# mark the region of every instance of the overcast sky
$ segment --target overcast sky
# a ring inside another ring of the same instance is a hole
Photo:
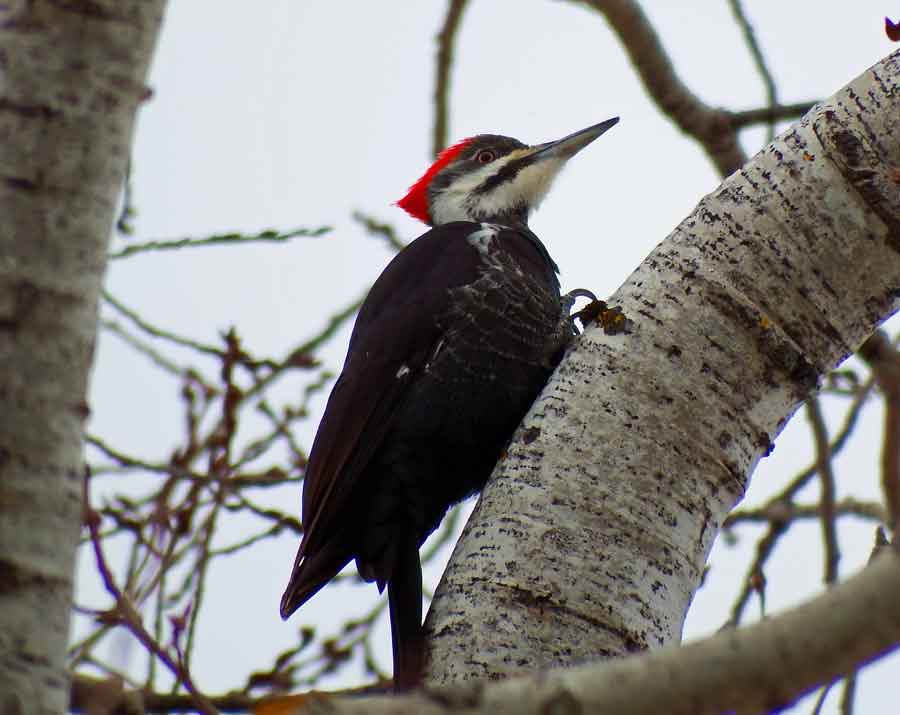
[[[392,254],[349,219],[355,209],[392,222],[407,241],[424,230],[392,205],[428,165],[432,118],[434,40],[446,5],[445,1],[350,3],[278,0],[253,5],[221,0],[172,1],[149,80],[155,95],[141,110],[133,163],[136,241],[327,224],[337,229],[326,237],[281,244],[144,256],[114,263],[107,278],[110,291],[156,324],[209,341],[232,323],[255,352],[279,355],[318,330],[329,312],[347,304],[377,276]],[[684,137],[650,104],[618,43],[601,18],[575,3],[531,0],[473,1],[461,29],[451,95],[450,140],[482,132],[509,134],[531,144],[553,139],[616,115],[622,122],[572,161],[531,223],[561,268],[563,285],[609,294],[720,179],[700,149]],[[278,617],[277,604],[298,544],[287,534],[213,570],[194,668],[199,687],[215,693],[235,687],[249,671],[269,665],[270,654],[290,647],[302,622],[338,623],[354,600],[375,597],[373,586],[345,587],[333,598],[318,596],[286,625]],[[893,49],[882,30],[884,12],[898,8],[877,2],[832,3],[756,1],[747,7],[785,103],[828,96]],[[763,87],[725,0],[645,4],[682,78],[704,101],[732,109],[756,108],[764,103]],[[163,454],[181,432],[177,394],[170,381],[114,338],[103,338],[95,367],[90,430],[123,449],[150,456]],[[802,601],[821,589],[821,557],[808,546],[820,538],[813,522],[785,545],[767,569],[769,611]],[[688,620],[687,637],[710,633],[725,621],[754,541],[747,537],[740,548],[715,548],[709,582],[699,593]],[[877,404],[865,412],[854,447],[837,460],[838,492],[875,497],[881,414]],[[801,412],[757,471],[746,502],[759,502],[812,456]],[[900,666],[894,659],[862,677],[859,713],[886,713]],[[841,521],[844,575],[865,562],[871,545],[872,528]],[[103,604],[90,559],[82,558],[79,601]],[[321,355],[338,370],[348,332]],[[744,134],[746,151],[753,155],[765,137],[762,128]],[[383,627],[380,654],[389,663],[390,637]],[[298,438],[309,445],[318,415]],[[137,654],[119,643],[124,659]],[[835,695],[824,712],[837,712]],[[829,410],[833,430],[839,413]]]

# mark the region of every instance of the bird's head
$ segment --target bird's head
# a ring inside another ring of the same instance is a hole
[[[426,172],[396,204],[412,216],[430,225],[439,225],[454,221],[486,221],[504,224],[526,224],[530,211],[538,206],[566,161],[618,122],[616,117],[574,133],[559,140],[531,146],[512,138],[498,135],[478,135],[461,141],[444,150]]]

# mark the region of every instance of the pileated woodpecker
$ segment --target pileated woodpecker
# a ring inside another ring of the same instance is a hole
[[[536,207],[567,160],[618,122],[616,117],[556,141],[530,146],[506,136],[478,135],[446,148],[397,205],[433,228],[398,253],[373,285],[357,317],[343,370],[333,389],[309,456],[302,496],[304,534],[279,611],[286,619],[353,559],[362,578],[388,588],[396,689],[407,689],[419,682],[423,666],[421,545],[436,528],[450,506],[481,489],[513,433],[559,361],[575,330],[568,313],[572,300],[561,297],[556,266],[544,245],[527,226],[529,211]]]

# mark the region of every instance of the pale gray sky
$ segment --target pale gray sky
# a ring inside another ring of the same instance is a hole
[[[290,243],[143,256],[113,264],[107,280],[111,291],[159,325],[208,340],[233,323],[253,349],[278,355],[317,330],[328,312],[350,302],[382,269],[391,255],[382,243],[366,236],[348,216],[356,208],[393,222],[406,240],[421,234],[423,228],[391,205],[427,166],[431,132],[434,42],[445,1],[362,3],[271,1],[255,5],[219,0],[171,2],[150,80],[154,95],[141,111],[134,157],[133,182],[138,240],[329,224],[338,229],[326,237]],[[621,123],[571,163],[532,222],[561,268],[563,285],[610,293],[719,180],[700,149],[682,136],[649,102],[616,40],[600,18],[575,3],[483,0],[470,4],[460,36],[451,97],[451,140],[483,131],[509,134],[530,143],[553,139],[618,114]],[[276,609],[297,545],[287,534],[213,570],[193,670],[200,687],[217,693],[239,685],[248,671],[268,666],[271,654],[290,647],[302,622],[338,623],[348,603],[376,595],[372,586],[341,588],[336,595],[320,595],[284,625]],[[835,3],[757,1],[747,6],[785,102],[828,96],[892,49],[882,30],[884,2]],[[763,87],[725,0],[644,3],[683,79],[706,102],[735,109],[754,108],[764,103]],[[101,341],[93,382],[91,431],[124,449],[147,455],[162,454],[182,430],[173,384],[112,337]],[[821,589],[821,558],[808,545],[819,540],[818,525],[812,522],[783,547],[767,569],[770,612],[801,601]],[[715,548],[709,583],[700,591],[688,620],[688,637],[711,632],[724,623],[754,541],[745,538],[740,548]],[[853,448],[836,461],[840,495],[849,490],[875,498],[881,411],[867,409]],[[791,425],[755,474],[747,502],[761,501],[790,471],[808,464],[812,456],[802,416]],[[859,713],[887,713],[900,659],[865,672],[860,689]],[[868,558],[873,530],[841,521],[844,574]],[[88,558],[82,558],[79,601],[105,604]],[[347,331],[321,356],[339,369],[346,345]],[[764,131],[754,129],[743,136],[749,154],[758,150]],[[390,637],[383,627],[380,654],[389,663]],[[299,494],[284,492],[275,497],[299,505]],[[317,417],[299,437],[308,445]],[[824,712],[837,713],[835,695]],[[121,650],[134,664],[137,650]]]

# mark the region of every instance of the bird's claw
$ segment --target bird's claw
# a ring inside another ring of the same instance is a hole
[[[598,300],[595,294],[588,289],[578,288],[570,291],[564,296],[564,300],[571,306],[577,298],[586,298],[592,302],[596,302]]]
[[[591,301],[580,310],[570,315],[571,320],[577,319],[581,321],[582,327],[586,328],[589,323],[594,322],[603,328],[605,334],[612,335],[630,332],[634,322],[627,318],[620,307],[609,307],[605,301],[598,299],[589,291],[585,289],[577,289],[567,294],[567,297],[587,297]]]

